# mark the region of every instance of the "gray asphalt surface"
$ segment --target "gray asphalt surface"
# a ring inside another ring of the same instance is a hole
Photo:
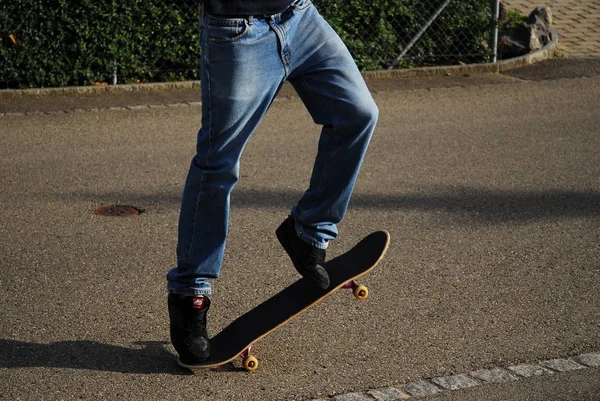
[[[374,96],[380,108],[380,121],[338,240],[329,248],[331,257],[341,253],[372,230],[385,229],[391,233],[392,244],[381,266],[363,279],[372,295],[362,303],[347,293],[339,292],[258,343],[253,351],[262,364],[252,375],[230,366],[193,375],[177,367],[169,344],[164,275],[174,261],[179,200],[200,119],[199,106],[0,117],[0,323],[0,400],[184,400],[303,400],[415,381],[426,378],[600,351],[600,112],[600,76],[592,74],[587,78],[528,80],[512,77],[496,77],[473,84],[427,86],[435,89],[403,89],[383,84]],[[213,333],[297,278],[273,233],[307,184],[319,133],[297,97],[278,99],[248,146],[242,159],[242,179],[233,193],[230,235],[222,276],[215,288],[208,329]],[[597,400],[599,372],[595,369],[542,379],[445,394],[436,399],[535,400],[546,390],[546,400]],[[116,203],[138,207],[145,212],[134,218],[95,217],[93,208]]]

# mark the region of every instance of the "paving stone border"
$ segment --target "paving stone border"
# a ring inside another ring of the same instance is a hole
[[[378,389],[373,389],[362,392],[353,392],[345,394],[336,395],[329,398],[314,399],[310,401],[395,401],[409,399],[417,399],[434,395],[448,391],[459,391],[466,388],[496,383],[503,383],[526,379],[543,375],[551,375],[576,370],[580,370],[600,367],[600,351],[570,357],[540,361],[536,363],[515,365],[504,368],[496,368],[479,370],[462,374],[434,378]]]
[[[74,113],[83,112],[115,111],[135,111],[155,109],[178,108],[194,106],[200,106],[202,102],[185,102],[183,103],[176,103],[154,104],[145,105],[121,106],[117,106],[82,108],[78,108],[63,110],[39,111],[15,112],[0,113],[0,117],[22,116],[51,115],[59,115],[64,114],[69,115]]]

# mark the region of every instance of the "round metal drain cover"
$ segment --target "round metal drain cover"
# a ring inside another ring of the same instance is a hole
[[[133,207],[117,205],[110,205],[108,206],[103,206],[94,210],[95,215],[115,217],[125,217],[136,216],[140,214],[140,210]]]

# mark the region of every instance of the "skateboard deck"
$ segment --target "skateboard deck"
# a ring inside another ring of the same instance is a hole
[[[245,370],[252,371],[258,367],[258,360],[249,353],[252,345],[270,333],[341,288],[352,288],[355,297],[362,300],[368,296],[368,290],[365,286],[357,284],[355,280],[375,268],[384,255],[388,247],[390,238],[386,231],[378,231],[368,235],[347,252],[327,262],[327,268],[330,278],[330,288],[324,291],[304,278],[300,279],[235,320],[210,340],[211,344],[211,355],[204,363],[196,365],[187,365],[178,360],[179,365],[189,369],[210,368],[226,364],[241,356]]]

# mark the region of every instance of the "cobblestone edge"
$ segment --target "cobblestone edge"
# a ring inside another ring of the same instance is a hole
[[[493,63],[417,68],[393,70],[368,71],[361,73],[365,79],[384,79],[439,76],[446,76],[483,73],[500,73],[548,59],[553,57],[558,44],[558,35],[556,31],[552,31],[552,41],[541,49],[523,56]],[[200,81],[184,81],[180,82],[154,83],[125,85],[93,86],[67,87],[61,88],[13,89],[6,89],[0,90],[0,99],[7,99],[34,96],[67,95],[72,94],[99,94],[103,93],[146,92],[200,88]]]
[[[64,110],[55,110],[45,111],[41,110],[22,112],[12,112],[0,113],[0,117],[29,116],[56,115],[71,115],[75,113],[86,112],[115,111],[135,111],[155,109],[182,108],[193,106],[200,106],[202,102],[186,102],[182,103],[176,103],[154,104],[145,105],[123,106],[94,107],[88,108],[75,108]]]
[[[314,399],[310,401],[393,401],[409,399],[416,399],[430,396],[449,391],[455,391],[471,387],[497,383],[503,383],[527,379],[538,376],[558,374],[562,372],[595,368],[600,368],[600,351],[559,359],[545,360],[529,364],[521,364],[504,368],[483,369],[466,373],[440,377],[436,377],[415,382],[377,389],[373,389],[363,392],[354,392],[332,396],[328,398]]]

